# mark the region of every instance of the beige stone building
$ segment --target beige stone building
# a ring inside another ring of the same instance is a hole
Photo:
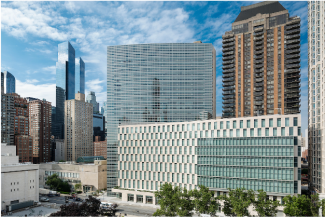
[[[8,145],[2,142],[1,147],[1,202],[1,210],[6,209],[7,206],[24,202],[29,201],[39,201],[39,182],[38,178],[39,174],[39,165],[30,163],[19,163],[19,158],[16,154],[16,146],[12,145]]]
[[[81,93],[77,93],[74,100],[65,100],[65,136],[64,140],[65,148],[65,156],[67,161],[76,161],[80,157],[93,155],[93,108],[91,103],[85,102],[85,95]]]
[[[94,163],[86,164],[70,162],[66,162],[44,163],[40,164],[39,181],[39,187],[42,188],[47,187],[45,184],[47,177],[56,173],[60,178],[69,182],[73,186],[79,183],[82,185],[82,191],[87,192],[105,189],[107,188],[107,160],[95,160]]]

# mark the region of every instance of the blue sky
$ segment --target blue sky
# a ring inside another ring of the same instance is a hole
[[[217,90],[222,88],[221,37],[225,31],[231,30],[231,25],[240,11],[240,7],[256,3],[251,1],[213,2],[104,2],[15,2],[1,2],[1,70],[9,70],[16,78],[16,92],[24,97],[33,97],[44,98],[52,102],[55,106],[55,66],[57,59],[57,44],[69,40],[76,51],[76,57],[82,57],[86,65],[86,91],[95,91],[97,98],[101,105],[106,98],[106,46],[127,44],[148,43],[193,42],[199,40],[205,43],[212,43],[217,51]],[[302,130],[306,129],[308,121],[308,84],[307,71],[308,67],[307,20],[307,1],[297,2],[280,2],[289,12],[291,16],[298,15],[302,18],[301,41],[301,92]],[[217,116],[221,116],[222,110],[222,91],[217,92]]]

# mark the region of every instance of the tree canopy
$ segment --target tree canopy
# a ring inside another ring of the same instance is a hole
[[[62,191],[66,192],[70,192],[71,188],[71,187],[67,181],[63,181],[63,180],[59,178],[57,174],[53,174],[47,178],[47,180],[45,184],[49,186],[51,190]]]
[[[259,194],[257,196],[256,200],[252,202],[255,208],[255,209],[259,216],[276,216],[277,210],[278,205],[279,207],[279,201],[268,200],[266,192],[262,190],[258,190]]]
[[[194,205],[195,209],[196,212],[200,214],[208,214],[212,216],[214,216],[218,210],[219,205],[218,201],[216,197],[214,197],[214,191],[210,191],[206,186],[200,185],[199,188],[199,190],[195,189],[190,192],[190,194],[193,199],[192,201]]]

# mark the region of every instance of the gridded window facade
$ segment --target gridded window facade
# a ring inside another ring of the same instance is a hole
[[[215,50],[212,44],[198,43],[168,43],[164,44],[146,44],[111,46],[107,47],[107,121],[108,183],[107,187],[109,190],[118,184],[117,179],[118,174],[116,149],[117,143],[117,128],[119,124],[128,123],[161,122],[191,121],[196,120],[200,117],[215,117],[216,112],[215,91],[216,70],[215,65]],[[140,134],[138,139],[153,139],[159,137],[160,133],[155,129],[155,134]],[[181,130],[181,126],[174,126],[176,130]]]
[[[155,185],[159,188],[162,183],[167,182],[190,189],[194,189],[200,184],[205,185],[216,191],[223,191],[229,188],[243,187],[255,190],[263,188],[267,192],[275,194],[291,194],[296,192],[294,182],[298,181],[298,176],[300,165],[300,143],[301,137],[298,130],[301,124],[300,115],[273,115],[257,117],[227,119],[174,123],[170,123],[118,126],[118,152],[119,162],[118,166],[119,174],[118,183],[122,183],[121,188],[145,190],[155,190]],[[281,121],[280,126],[271,128],[268,127],[278,117]],[[141,180],[149,183],[138,186]],[[289,126],[284,125],[287,117]]]

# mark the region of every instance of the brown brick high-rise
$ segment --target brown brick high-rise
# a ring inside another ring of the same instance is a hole
[[[14,132],[15,134],[14,139],[14,143],[16,147],[16,155],[19,156],[19,162],[33,162],[33,140],[32,136],[29,136],[29,119],[28,104],[27,100],[21,97],[17,94],[15,93],[10,94],[14,97],[14,107],[15,111],[14,124]]]
[[[232,31],[226,32],[223,38],[223,117],[235,117],[252,116],[274,114],[291,114],[300,113],[300,17],[289,17],[288,11],[278,2],[262,2],[245,7],[241,7],[241,11],[232,26]]]
[[[29,102],[29,133],[33,138],[33,163],[50,162],[51,160],[51,123],[52,125],[51,117],[52,107],[50,102],[43,100],[35,100]]]

